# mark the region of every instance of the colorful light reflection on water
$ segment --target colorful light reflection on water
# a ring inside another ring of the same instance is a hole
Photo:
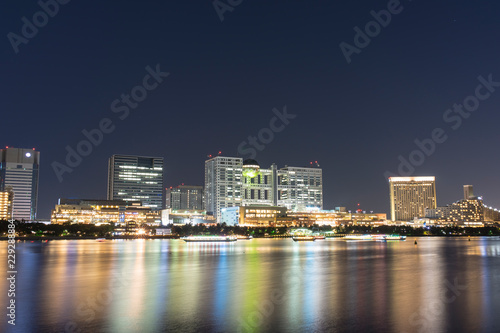
[[[500,320],[496,314],[500,309],[500,240],[496,238],[472,238],[470,242],[464,238],[420,238],[416,247],[410,239],[405,242],[350,242],[340,241],[294,242],[289,239],[259,239],[239,241],[232,243],[188,243],[178,240],[120,240],[101,242],[90,240],[17,243],[17,324],[14,331],[23,332],[158,332],[162,331],[185,332],[251,332],[356,331],[413,332],[418,330],[440,332],[500,331]],[[3,283],[0,287],[0,299],[7,304],[7,286]],[[13,330],[3,321],[2,331]],[[0,251],[6,259],[6,241]],[[1,280],[6,280],[5,269],[0,275]]]

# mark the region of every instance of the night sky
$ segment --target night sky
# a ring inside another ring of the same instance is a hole
[[[387,26],[347,62],[339,45],[343,42],[354,45],[355,25],[361,28],[374,19],[369,11],[387,9],[389,1],[269,1],[243,0],[220,18],[211,1],[72,1],[63,5],[33,37],[18,45],[17,55],[8,36],[10,32],[22,37],[23,16],[33,23],[33,15],[42,9],[36,1],[8,0],[0,13],[3,36],[1,59],[1,108],[4,121],[0,135],[0,145],[35,148],[41,152],[41,162],[38,218],[48,218],[59,197],[106,198],[107,160],[113,153],[165,157],[165,186],[184,184],[202,185],[204,180],[204,162],[209,154],[237,155],[239,144],[269,125],[275,108],[297,116],[254,157],[265,168],[274,162],[279,166],[305,166],[316,159],[324,170],[324,208],[346,206],[352,210],[358,202],[366,211],[389,212],[389,197],[386,170],[398,175],[399,156],[406,158],[417,148],[413,140],[429,139],[434,129],[441,128],[447,136],[412,174],[437,176],[438,205],[445,205],[462,198],[462,184],[474,184],[475,194],[482,194],[487,205],[500,207],[499,153],[500,88],[493,92],[457,128],[457,121],[444,121],[443,116],[447,110],[475,93],[479,75],[500,82],[500,3],[494,0],[460,1],[403,0]],[[101,143],[59,182],[51,164],[56,161],[65,165],[66,145],[75,148],[84,137],[82,131],[97,128],[104,117],[110,119],[115,131],[104,135]],[[111,103],[142,83],[148,65],[153,71],[158,64],[162,72],[171,73],[125,117],[125,111],[113,113]]]

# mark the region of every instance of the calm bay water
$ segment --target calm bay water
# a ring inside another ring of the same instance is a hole
[[[299,332],[500,332],[500,238],[491,238],[472,238],[470,242],[464,238],[419,238],[416,247],[412,238],[404,242],[352,242],[340,240],[296,243],[289,239],[258,239],[216,244],[185,243],[179,240],[118,240],[102,242],[91,240],[36,242],[17,242],[16,325],[14,330],[2,320],[0,331],[31,332]],[[0,285],[0,299],[5,306],[8,302],[6,282]],[[6,242],[1,242],[1,252],[6,264]],[[0,272],[0,280],[6,281],[6,268]]]

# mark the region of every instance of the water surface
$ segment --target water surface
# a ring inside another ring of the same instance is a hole
[[[286,332],[499,332],[500,326],[500,238],[463,238],[419,238],[416,246],[412,238],[404,242],[360,242],[339,240],[296,243],[289,239],[259,239],[213,244],[188,243],[178,240],[118,240],[102,242],[91,240],[67,240],[17,243],[17,317],[15,330],[3,320],[0,331],[33,332]],[[7,284],[0,284],[0,297],[2,304],[7,304]],[[6,258],[6,242],[2,242],[2,258]],[[6,268],[0,274],[1,281],[6,281]]]

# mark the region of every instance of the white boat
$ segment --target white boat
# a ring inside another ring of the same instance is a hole
[[[297,241],[295,242],[302,241],[315,241],[316,239],[316,237],[314,236],[307,236],[303,235],[305,236],[294,236],[292,237],[293,241]]]
[[[387,241],[402,241],[406,240],[406,236],[394,235],[387,235],[384,239]]]
[[[237,236],[222,236],[213,235],[209,236],[193,236],[181,237],[183,238],[180,238],[186,242],[233,242],[237,240]]]
[[[349,240],[364,241],[369,241],[373,240],[372,236],[370,235],[349,235],[344,237],[345,240]]]

